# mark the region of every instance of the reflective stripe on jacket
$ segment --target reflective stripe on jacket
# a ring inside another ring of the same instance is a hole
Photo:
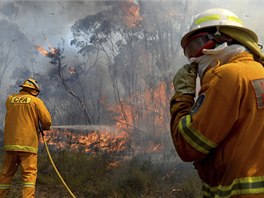
[[[24,91],[20,91],[20,93],[12,95],[7,98],[6,105],[6,109],[7,111],[5,119],[4,138],[4,149],[8,151],[22,151],[34,153],[37,153],[38,147],[39,121],[44,129],[49,129],[51,125],[51,117],[49,112],[42,101],[42,100]]]
[[[204,197],[229,197],[234,195],[253,194],[264,194],[264,162],[263,158],[264,148],[264,69],[262,65],[254,60],[251,54],[245,52],[233,57],[228,64],[215,67],[207,71],[202,82],[201,90],[198,98],[194,106],[192,96],[174,96],[171,101],[171,133],[175,147],[180,157],[185,161],[194,161],[200,177],[203,181],[203,189]]]

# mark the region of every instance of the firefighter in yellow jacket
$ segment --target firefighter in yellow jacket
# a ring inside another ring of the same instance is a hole
[[[175,93],[170,102],[171,118],[171,135],[178,154],[183,161],[192,162],[197,170],[202,181],[203,197],[214,197],[225,198],[229,197],[264,198],[264,161],[263,157],[264,149],[264,70],[263,65],[264,57],[258,44],[258,37],[254,32],[243,26],[241,20],[231,11],[224,9],[209,9],[195,16],[190,31],[182,37],[181,44],[185,55],[188,59],[189,63],[180,68],[174,76],[173,82]],[[196,89],[196,78],[198,74],[201,86],[195,99]]]
[[[28,78],[21,86],[22,88],[18,94],[11,95],[7,98],[6,105],[6,112],[4,132],[4,148],[5,152],[2,167],[0,174],[0,198],[7,197],[11,186],[11,181],[19,166],[21,167],[21,171],[23,182],[22,198],[31,198],[35,196],[35,185],[37,174],[37,155],[38,149],[39,127],[40,123],[44,130],[48,130],[51,125],[51,116],[41,99],[36,98],[40,91],[38,84],[34,79]]]

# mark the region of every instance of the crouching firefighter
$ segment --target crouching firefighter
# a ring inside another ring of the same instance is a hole
[[[4,154],[2,168],[0,174],[0,198],[8,197],[11,186],[11,180],[20,166],[23,181],[22,198],[31,198],[35,197],[35,186],[37,174],[37,158],[39,134],[39,123],[41,124],[44,130],[48,130],[51,125],[51,117],[49,112],[45,106],[42,100],[37,97],[40,91],[38,84],[34,79],[29,78],[19,87],[22,87],[18,94],[14,94],[9,96],[6,101],[6,113],[4,131]]]
[[[178,154],[183,161],[193,162],[202,181],[203,197],[210,197],[225,198],[231,197],[242,198],[264,198],[264,162],[263,158],[264,148],[264,70],[263,66],[264,56],[258,43],[258,37],[253,31],[243,26],[241,20],[231,11],[224,9],[210,9],[195,16],[190,31],[182,37],[181,44],[185,55],[190,62],[179,69],[174,77],[173,82],[175,93],[170,102],[171,120],[171,135]],[[196,85],[196,78],[198,74],[201,86],[195,103]]]

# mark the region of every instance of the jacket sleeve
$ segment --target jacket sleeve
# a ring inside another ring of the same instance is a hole
[[[49,112],[42,100],[38,98],[37,107],[37,111],[39,120],[43,128],[43,130],[49,130],[51,126],[51,117]]]
[[[177,100],[171,105],[171,132],[174,144],[177,152],[183,161],[196,161],[201,159],[215,149],[222,140],[226,137],[236,121],[239,107],[239,92],[239,88],[235,73],[238,73],[229,69],[230,67],[220,66],[209,71],[206,75],[201,89],[200,94],[194,106],[190,102]]]
[[[190,114],[190,111],[194,103],[194,101],[193,96],[189,95],[174,95],[171,100],[170,103],[171,121],[170,126],[172,139],[177,152],[180,157],[183,161],[193,161],[196,156],[198,156],[202,155],[201,153],[196,151],[184,138],[181,134],[178,125],[179,127],[180,120],[184,117]]]

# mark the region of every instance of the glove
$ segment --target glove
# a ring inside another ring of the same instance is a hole
[[[175,92],[175,95],[191,95],[195,96],[196,88],[196,81],[198,66],[195,64],[187,64],[183,66],[178,70],[173,79],[173,83]]]

